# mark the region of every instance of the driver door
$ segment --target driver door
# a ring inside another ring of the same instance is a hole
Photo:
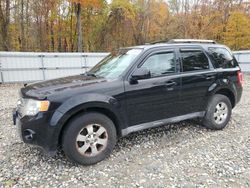
[[[151,77],[147,79],[138,80],[137,83],[133,83],[127,82],[125,84],[127,111],[129,123],[130,126],[136,125],[148,122],[151,122],[168,118],[179,115],[178,111],[179,105],[180,86],[181,88],[180,78],[176,62],[176,55],[174,49],[167,49],[167,50],[151,53],[136,67],[134,71],[141,67],[147,67],[150,71]]]

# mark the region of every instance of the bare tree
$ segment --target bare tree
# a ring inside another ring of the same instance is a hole
[[[75,5],[76,13],[77,21],[76,25],[77,29],[77,50],[78,52],[82,52],[83,50],[83,38],[82,33],[81,18],[81,5],[80,3],[76,3]]]
[[[24,48],[26,48],[25,33],[24,18],[25,20],[24,15],[24,8],[25,8],[24,4],[24,0],[21,0],[21,7],[20,20],[21,34],[21,38],[20,36],[21,40],[21,51],[25,51],[26,49]]]
[[[2,43],[4,51],[9,51],[10,49],[10,42],[8,33],[10,21],[10,0],[0,0],[0,19],[1,35],[3,43]]]

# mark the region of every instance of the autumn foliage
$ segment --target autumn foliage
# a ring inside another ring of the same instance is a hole
[[[167,40],[175,38],[189,38],[212,39],[230,46],[233,50],[250,49],[250,5],[249,1],[235,0],[201,0],[197,1],[175,0],[115,0],[111,1],[99,0],[41,0],[37,1],[33,0],[0,0],[0,50],[11,51],[53,51],[65,52],[78,51],[80,46],[85,51],[111,51],[119,47],[143,44],[150,42],[162,40]]]

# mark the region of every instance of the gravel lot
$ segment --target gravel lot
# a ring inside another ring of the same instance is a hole
[[[109,158],[93,166],[74,166],[65,159],[61,152],[53,158],[44,156],[38,149],[22,143],[18,138],[16,133],[16,129],[12,124],[12,119],[11,112],[18,98],[18,89],[22,86],[18,85],[0,85],[0,187],[114,187],[220,187],[250,187],[250,79],[250,75],[244,75],[244,90],[243,97],[240,104],[235,108],[229,126],[222,131],[211,131],[204,128],[193,121],[183,122],[149,130],[139,132],[119,140],[114,152]]]

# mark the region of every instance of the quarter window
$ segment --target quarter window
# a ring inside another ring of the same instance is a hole
[[[181,55],[182,61],[183,72],[194,71],[204,70],[209,69],[209,63],[208,59],[205,54],[201,51],[197,50],[184,50],[186,51],[181,51]]]
[[[150,70],[151,76],[152,77],[160,76],[163,75],[176,72],[175,71],[175,56],[174,52],[166,52],[162,53],[158,53],[151,56],[146,60],[142,66],[142,67],[146,67]]]
[[[233,68],[237,66],[237,64],[235,60],[228,50],[224,48],[212,47],[208,49],[210,50],[209,51],[215,61],[217,65],[217,68]]]

